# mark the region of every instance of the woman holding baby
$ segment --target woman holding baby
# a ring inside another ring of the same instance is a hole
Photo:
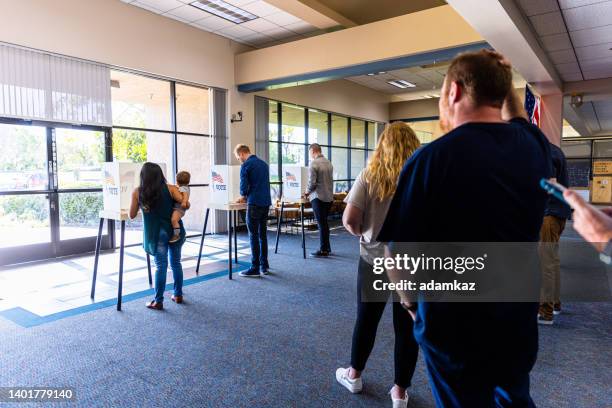
[[[185,241],[185,231],[182,223],[179,219],[179,239],[174,242],[170,242],[174,235],[172,220],[175,203],[186,203],[185,208],[189,207],[188,201],[184,200],[183,192],[179,191],[178,187],[167,183],[160,166],[154,163],[147,162],[143,165],[140,175],[140,184],[132,194],[129,218],[135,218],[139,210],[142,210],[144,227],[143,234],[143,246],[146,252],[154,257],[154,261],[156,265],[155,282],[155,298],[146,304],[148,308],[156,310],[163,310],[163,295],[166,285],[166,277],[168,265],[168,258],[173,275],[174,285],[172,300],[177,303],[183,303],[182,287],[183,283],[183,272],[181,262],[181,252],[182,246]]]

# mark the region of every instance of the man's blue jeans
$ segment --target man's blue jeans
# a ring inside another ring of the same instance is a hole
[[[252,258],[251,262],[252,266],[252,269],[259,270],[260,267],[268,267],[268,253],[267,230],[267,222],[269,207],[266,207],[254,205],[247,205],[246,222],[249,235]]]
[[[168,256],[170,260],[170,265],[172,270],[174,283],[174,296],[182,296],[183,278],[183,272],[181,262],[181,256],[182,242],[178,242],[173,244],[168,244],[170,238],[167,232],[161,228],[154,259],[157,269],[155,275],[155,302],[162,303],[164,298],[163,295],[166,285],[166,279],[168,264]]]

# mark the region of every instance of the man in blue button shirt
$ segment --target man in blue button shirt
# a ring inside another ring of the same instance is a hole
[[[527,121],[524,109],[512,86],[512,72],[509,63],[496,53],[482,51],[459,55],[450,65],[443,86],[439,105],[441,127],[448,133],[417,151],[406,163],[400,175],[397,189],[377,241],[388,242],[391,253],[402,242],[505,242],[538,243],[547,197],[539,185],[540,179],[552,176],[549,142],[538,128]],[[419,301],[415,306],[407,298],[404,303],[414,316],[414,336],[420,346],[428,371],[436,405],[440,407],[534,407],[529,391],[529,374],[536,360],[538,347],[537,300],[527,303],[472,303]]]
[[[269,209],[271,202],[268,164],[250,152],[250,147],[241,144],[236,146],[234,153],[237,159],[242,163],[240,171],[240,191],[241,197],[238,202],[247,202],[246,222],[249,235],[252,257],[250,269],[239,274],[245,277],[260,277],[260,270],[265,276],[269,271],[268,254],[267,231],[267,221]]]

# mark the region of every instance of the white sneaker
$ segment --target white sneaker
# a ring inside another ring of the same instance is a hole
[[[409,395],[407,391],[405,391],[405,394],[404,399],[396,399],[391,396],[393,407],[394,408],[407,408],[408,403],[409,399]],[[391,394],[391,390],[390,389],[389,394]]]
[[[362,378],[350,379],[348,375],[349,371],[349,368],[341,368],[343,367],[337,369],[336,374],[336,378],[338,382],[346,388],[352,393],[361,393],[363,385]]]

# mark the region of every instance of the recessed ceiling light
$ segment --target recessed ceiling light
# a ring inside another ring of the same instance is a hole
[[[392,81],[387,81],[388,84],[395,86],[402,89],[416,87],[416,84],[403,80],[390,80]]]
[[[386,74],[386,71],[382,71],[378,72],[379,75],[384,74]]]
[[[259,18],[255,15],[226,2],[222,0],[198,0],[189,4],[192,6],[229,21],[239,24]]]
[[[368,73],[367,76],[374,76],[377,74],[375,73]]]

